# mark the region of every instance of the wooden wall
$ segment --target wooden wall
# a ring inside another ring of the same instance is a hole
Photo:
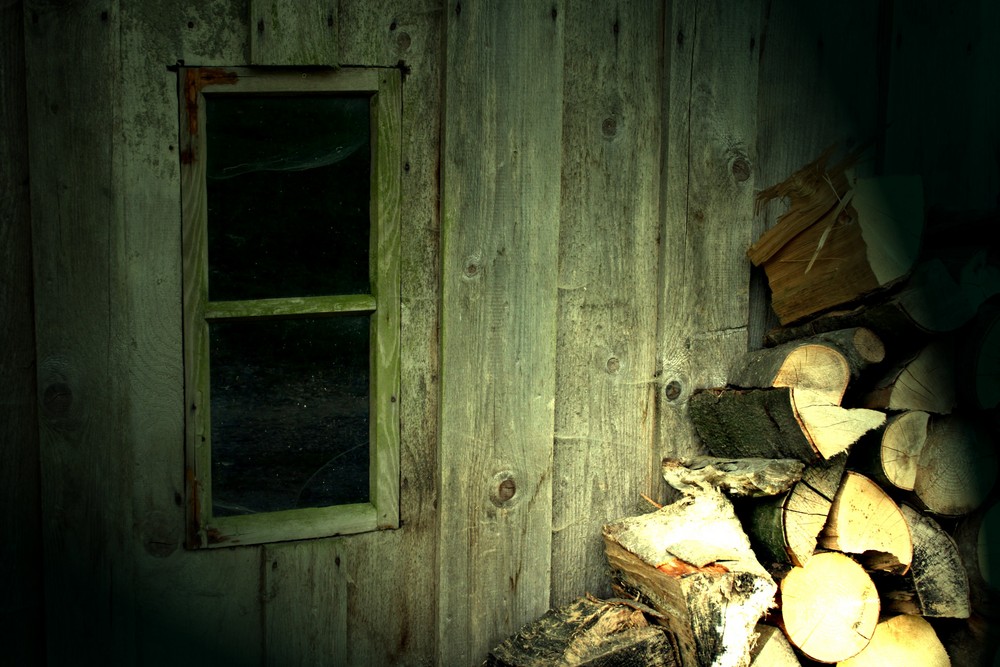
[[[277,43],[262,44],[249,16],[269,3],[234,0],[161,0],[145,2],[25,0],[0,7],[3,189],[3,312],[18,350],[4,360],[3,400],[20,415],[3,432],[16,456],[4,473],[4,522],[20,536],[10,560],[25,576],[6,612],[19,611],[29,658],[41,652],[39,553],[44,543],[45,643],[51,664],[475,665],[491,646],[548,608],[587,593],[607,595],[600,525],[649,508],[641,495],[667,499],[657,468],[662,457],[699,451],[684,409],[692,390],[724,382],[728,359],[758,342],[771,323],[764,287],[743,253],[779,210],[753,216],[753,192],[782,179],[832,141],[877,140],[879,168],[923,173],[936,206],[980,209],[998,205],[996,46],[987,36],[1000,25],[992,0],[962,2],[942,14],[935,2],[851,2],[812,8],[794,0],[527,0],[517,3],[464,0],[312,0],[295,18],[322,22],[312,35],[317,61],[404,68],[401,529],[307,542],[193,552],[183,549],[183,436],[179,179],[175,65],[236,65],[292,57]],[[35,429],[30,346],[35,337],[40,427]],[[41,473],[41,541],[37,529],[39,468]],[[937,97],[927,100],[927,76],[936,82]],[[25,106],[6,105],[24,89]],[[25,174],[30,174],[30,227]]]

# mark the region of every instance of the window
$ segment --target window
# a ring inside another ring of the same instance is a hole
[[[184,338],[188,544],[191,548],[248,544],[345,534],[398,526],[399,481],[399,276],[400,78],[396,69],[336,69],[180,68],[180,121],[183,210]]]

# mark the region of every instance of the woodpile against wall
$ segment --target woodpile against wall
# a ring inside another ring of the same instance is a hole
[[[639,660],[655,635],[656,664],[707,667],[820,664],[863,665],[993,665],[998,656],[1000,609],[995,546],[1000,522],[997,443],[1000,430],[1000,263],[984,249],[928,242],[919,180],[906,177],[859,179],[851,172],[862,156],[855,151],[833,165],[833,148],[783,182],[762,192],[759,199],[786,197],[789,211],[747,253],[766,273],[779,326],[765,336],[764,346],[733,361],[726,386],[697,390],[689,400],[689,415],[707,454],[698,457],[663,459],[661,473],[677,500],[650,513],[606,524],[603,534],[615,601],[590,601],[586,611],[553,612],[494,649],[487,665],[655,664]],[[552,646],[553,637],[569,637],[561,646],[540,663],[538,646]]]

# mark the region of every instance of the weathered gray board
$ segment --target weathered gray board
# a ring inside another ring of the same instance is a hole
[[[442,158],[442,279],[441,344],[442,395],[439,450],[438,607],[438,662],[447,665],[476,664],[490,647],[547,610],[551,570],[553,419],[555,388],[556,329],[563,72],[563,16],[549,0],[502,4],[483,0],[457,0],[447,5]]]
[[[664,147],[663,204],[658,316],[659,400],[658,444],[661,456],[683,456],[695,454],[699,446],[687,415],[687,399],[696,388],[724,385],[727,361],[747,349],[749,264],[744,254],[751,240],[756,154],[756,111],[761,3],[754,1],[695,0],[672,4],[666,16],[664,41],[669,50],[663,117],[666,139]]]
[[[0,450],[4,459],[0,467],[0,533],[6,537],[0,545],[0,563],[8,576],[0,604],[0,645],[6,646],[5,657],[11,664],[30,665],[41,662],[43,629],[42,553],[40,514],[38,505],[39,477],[31,244],[28,178],[27,120],[25,98],[23,6],[19,3],[0,4],[0,123],[0,329],[4,341],[0,354],[0,421]]]
[[[559,224],[559,257],[552,549],[552,606],[567,604],[585,592],[610,597],[601,527],[610,520],[650,509],[640,494],[657,495],[660,484],[654,461],[657,269],[660,216],[662,45],[663,3],[655,0],[592,3],[584,0],[566,3],[561,212]]]

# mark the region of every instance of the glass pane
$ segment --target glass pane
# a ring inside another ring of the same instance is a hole
[[[242,95],[206,95],[209,300],[243,300],[263,298],[369,293],[369,206],[371,167],[368,96]]]
[[[354,314],[323,318],[210,322],[212,486],[213,513],[217,516],[369,501],[369,315]]]

